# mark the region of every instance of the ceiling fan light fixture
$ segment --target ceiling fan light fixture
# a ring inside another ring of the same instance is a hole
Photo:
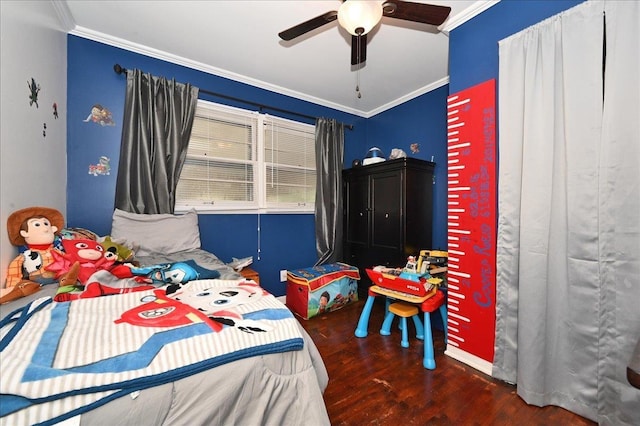
[[[381,21],[383,9],[380,1],[356,0],[347,0],[342,4],[338,10],[338,20],[340,25],[351,34],[356,36],[366,34],[374,28]]]

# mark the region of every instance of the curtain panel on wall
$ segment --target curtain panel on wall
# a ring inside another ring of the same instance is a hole
[[[497,254],[497,304],[494,376],[517,384],[517,393],[528,403],[541,406],[558,405],[603,424],[640,425],[640,392],[626,382],[626,368],[640,333],[640,128],[638,121],[640,114],[640,3],[623,1],[589,1],[499,42],[499,207]]]
[[[115,198],[115,207],[125,211],[148,214],[173,213],[175,205],[175,191],[185,159],[194,118],[199,89],[189,84],[183,84],[136,70],[128,70],[125,107],[123,121],[123,128]]]
[[[319,260],[315,264],[334,263],[342,258],[343,211],[342,206],[342,178],[344,143],[344,124],[334,119],[317,118],[315,129],[316,170],[317,178],[316,186],[315,219],[316,248]]]

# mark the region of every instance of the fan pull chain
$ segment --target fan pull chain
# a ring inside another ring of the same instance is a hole
[[[356,89],[355,87],[357,98],[359,99],[362,97],[359,86],[360,84],[360,70],[362,66],[362,62],[360,57],[361,47],[361,36],[357,36],[357,50],[358,54],[357,57],[358,61],[356,73],[357,78],[356,85]]]

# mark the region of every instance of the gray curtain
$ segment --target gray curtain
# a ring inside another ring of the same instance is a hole
[[[173,213],[175,205],[175,191],[186,154],[197,105],[198,88],[161,77],[157,77],[137,70],[128,70],[127,75],[127,85],[122,137],[115,198],[115,207],[128,212],[149,214],[166,213]]]
[[[316,164],[317,176],[316,188],[315,217],[316,246],[318,257],[317,265],[339,261],[342,257],[343,211],[342,206],[342,181],[344,134],[344,125],[333,119],[318,118],[316,122],[315,135]]]
[[[517,392],[528,404],[560,406],[604,425],[640,425],[640,392],[626,381],[626,368],[640,333],[640,125],[640,2],[588,1],[500,42],[499,125],[499,214],[497,256],[496,337],[492,376],[517,383]],[[606,50],[606,70],[603,82],[603,57]]]

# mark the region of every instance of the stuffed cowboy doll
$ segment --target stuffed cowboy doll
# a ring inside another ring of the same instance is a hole
[[[9,265],[6,280],[6,288],[1,291],[0,303],[5,303],[36,292],[44,284],[50,284],[56,282],[55,273],[46,269],[54,260],[52,252],[56,251],[53,245],[56,233],[64,227],[64,220],[62,214],[57,210],[45,207],[29,207],[12,213],[7,220],[7,229],[10,242],[16,246],[26,246],[26,250],[15,258]]]

